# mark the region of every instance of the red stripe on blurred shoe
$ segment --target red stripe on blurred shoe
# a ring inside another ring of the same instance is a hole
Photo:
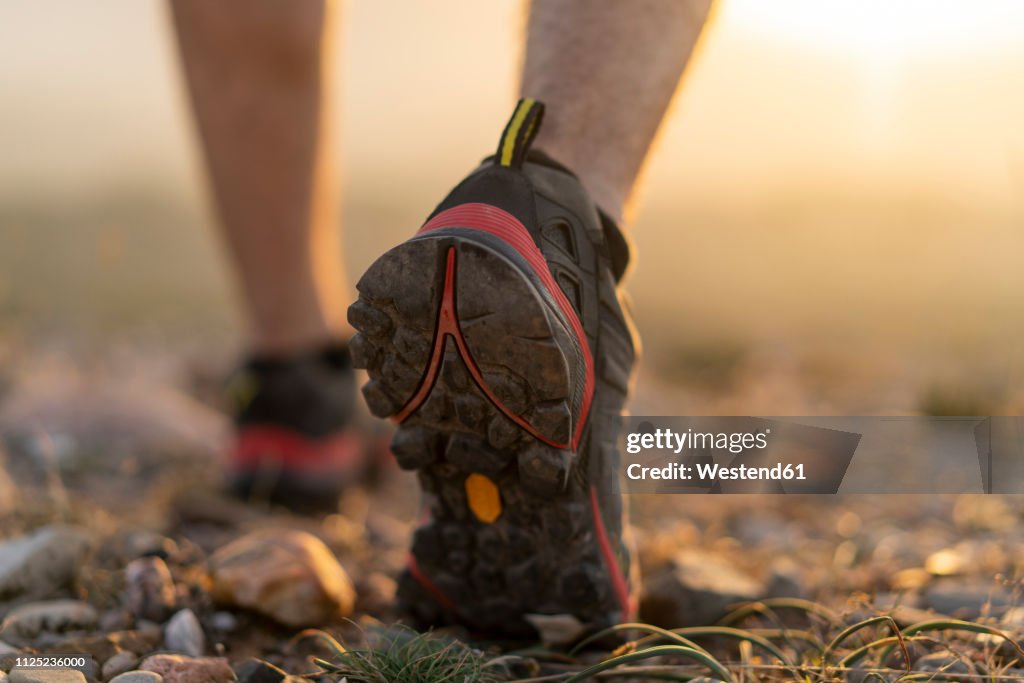
[[[231,467],[242,470],[265,463],[269,460],[279,460],[283,469],[312,474],[333,474],[350,469],[355,470],[363,466],[365,447],[363,439],[349,431],[344,431],[322,438],[311,438],[280,426],[255,424],[241,427],[238,431],[231,452]]]

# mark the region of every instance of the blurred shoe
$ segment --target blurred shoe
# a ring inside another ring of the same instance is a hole
[[[628,263],[628,246],[615,224],[600,213],[573,173],[529,147],[540,126],[543,106],[523,99],[504,132],[498,150],[449,194],[414,237],[381,256],[358,282],[359,300],[349,308],[349,320],[360,332],[350,342],[355,364],[368,370],[370,379],[362,391],[372,413],[399,423],[391,448],[401,468],[417,470],[426,500],[425,523],[415,534],[410,561],[399,587],[399,602],[421,623],[461,623],[484,633],[533,637],[530,615],[572,615],[589,628],[627,620],[634,610],[629,585],[629,554],[624,543],[616,439],[634,361],[634,337],[615,288]]]
[[[242,499],[263,501],[285,506],[297,512],[310,513],[336,511],[340,492],[363,477],[367,466],[367,438],[355,425],[356,379],[348,349],[341,344],[317,351],[281,357],[256,357],[249,360],[230,380],[227,393],[234,413],[236,432],[228,457],[228,481],[230,490]]]

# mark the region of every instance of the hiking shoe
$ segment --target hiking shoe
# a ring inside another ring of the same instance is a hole
[[[353,426],[355,407],[356,379],[347,347],[338,345],[314,352],[283,357],[256,357],[249,360],[230,380],[227,393],[234,414],[236,434],[228,455],[228,484],[231,491],[243,499],[269,502],[307,513],[336,511],[340,492],[361,477],[365,470],[367,446],[362,435]]]
[[[625,241],[612,222],[601,215],[573,173],[528,147],[540,127],[543,105],[522,99],[505,131],[497,151],[449,194],[415,236],[379,257],[357,284],[359,299],[349,309],[349,320],[359,331],[350,344],[355,365],[367,369],[370,379],[361,390],[372,413],[398,423],[391,450],[402,468],[416,470],[425,496],[425,517],[414,537],[408,568],[399,582],[398,600],[422,624],[460,623],[483,633],[535,637],[536,615],[573,615],[587,628],[628,620],[634,609],[629,587],[629,554],[622,539],[623,513],[618,487],[617,431],[634,361],[633,335],[615,290],[629,257]]]

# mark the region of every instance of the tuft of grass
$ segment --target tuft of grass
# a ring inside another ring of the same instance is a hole
[[[417,633],[403,627],[391,630],[378,646],[359,649],[337,648],[331,661],[320,659],[314,661],[325,671],[339,676],[351,683],[496,683],[507,679],[498,660],[457,640],[430,633]]]

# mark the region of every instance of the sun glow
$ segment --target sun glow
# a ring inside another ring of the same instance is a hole
[[[717,182],[707,168],[714,164],[732,188],[741,174],[751,188],[768,178],[811,179],[849,188],[863,184],[890,189],[900,187],[958,193],[977,192],[1004,202],[1012,188],[1010,168],[1024,167],[1020,160],[1024,143],[1019,122],[1024,111],[1024,95],[1017,86],[1024,75],[1024,0],[720,0],[711,29],[680,97],[678,132],[671,153],[679,160],[700,159],[703,166],[687,182],[700,185]],[[685,161],[676,162],[677,169],[686,169]]]
[[[953,50],[957,52],[986,51],[1003,44],[1019,43],[1024,25],[1024,3],[1012,0],[859,0],[725,0],[721,10],[725,18],[753,32],[769,34],[792,43],[848,55],[873,62]]]

